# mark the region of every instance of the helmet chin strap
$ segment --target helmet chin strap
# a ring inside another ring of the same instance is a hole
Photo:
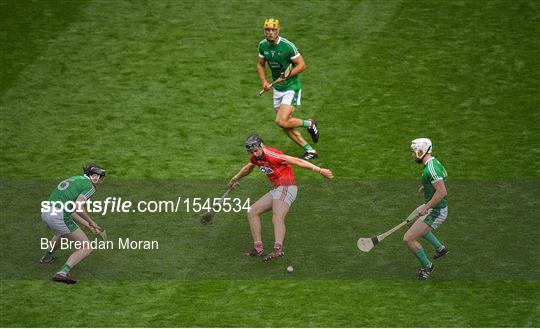
[[[261,154],[261,155],[257,157],[256,158],[260,160],[263,159],[264,159],[264,147],[262,143],[260,144]]]
[[[415,151],[416,157],[416,162],[418,163],[422,163],[422,162],[424,158],[429,152],[431,149],[431,145],[426,152],[421,156],[423,157],[419,157],[418,155],[418,151],[419,150]]]

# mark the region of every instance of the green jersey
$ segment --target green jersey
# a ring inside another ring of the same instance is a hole
[[[285,71],[289,64],[295,64],[291,61],[301,55],[293,43],[280,36],[276,45],[270,44],[265,38],[260,42],[258,50],[260,58],[264,58],[271,69],[273,81],[280,77],[281,73]],[[299,76],[297,75],[293,77],[275,85],[275,89],[279,91],[296,90],[301,90],[301,82]]]
[[[69,201],[74,202],[76,201],[79,195],[84,195],[88,201],[95,192],[95,189],[89,177],[85,176],[73,176],[59,183],[58,185],[49,196],[49,201],[59,201],[65,204]],[[64,211],[64,218],[68,218],[72,215],[68,212]]]
[[[443,166],[438,160],[433,157],[431,157],[424,166],[422,170],[422,183],[424,190],[424,203],[427,203],[433,196],[435,192],[433,185],[436,181],[441,180],[446,184],[447,179],[447,175],[446,171]],[[441,209],[447,207],[447,197],[445,196],[439,203],[432,208],[434,209]]]

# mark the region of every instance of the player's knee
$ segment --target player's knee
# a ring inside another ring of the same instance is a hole
[[[287,128],[286,124],[287,122],[287,120],[283,118],[279,118],[279,117],[275,119],[275,123],[282,128]]]
[[[257,217],[260,213],[257,208],[252,208],[254,207],[250,208],[247,212],[247,216],[249,220],[250,218],[250,220],[254,218],[255,217]]]
[[[92,253],[92,248],[88,246],[87,248],[86,246],[83,248],[77,250],[78,254],[83,258],[87,257],[88,256]]]
[[[285,221],[285,214],[277,213],[279,214],[273,214],[272,218],[272,222],[275,224],[276,223],[284,223]]]
[[[406,244],[408,244],[412,242],[413,241],[414,241],[410,235],[406,234],[403,237],[403,242]]]

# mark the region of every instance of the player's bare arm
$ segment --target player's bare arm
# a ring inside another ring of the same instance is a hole
[[[300,55],[299,55],[293,59],[292,60],[293,64],[294,62],[294,67],[291,71],[288,78],[291,78],[301,73],[306,69],[306,65],[304,60],[302,56]]]
[[[72,215],[71,215],[73,219],[83,226],[89,229],[93,234],[97,234],[98,232],[98,231],[95,226],[97,226],[94,222],[95,227],[90,225],[88,221],[87,221],[83,218],[76,212],[73,212]]]
[[[93,233],[95,229],[101,229],[90,216],[86,208],[86,197],[83,195],[79,195],[77,199],[77,204],[82,205],[71,215],[76,215],[78,216],[88,224],[91,228],[91,229]],[[86,226],[84,223],[80,223],[82,224]]]
[[[447,191],[443,180],[439,180],[432,184],[435,188],[435,192],[432,198],[427,203],[423,205],[418,208],[418,213],[419,211],[420,215],[425,215],[429,209],[433,208],[433,206],[437,205],[446,195],[447,197]]]
[[[284,75],[284,72],[277,80],[278,82],[282,82],[299,74],[305,70],[306,66],[304,61],[301,55],[297,55],[299,56],[291,60],[295,65],[293,69],[289,72],[287,76]]]
[[[262,88],[266,91],[270,90],[270,84],[266,78],[265,63],[266,62],[264,58],[260,58],[259,56],[257,64],[257,68],[258,74],[262,82]]]
[[[231,180],[229,182],[228,187],[229,189],[233,189],[241,178],[246,176],[250,174],[254,168],[256,166],[250,162],[243,166],[237,174],[233,176]]]
[[[328,179],[329,179],[333,178],[333,174],[329,169],[321,168],[305,160],[298,158],[287,156],[285,162],[288,164],[292,164],[297,166],[303,168],[311,170],[320,174],[324,177]]]

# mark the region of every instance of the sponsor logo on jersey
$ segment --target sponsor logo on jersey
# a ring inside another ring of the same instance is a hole
[[[261,172],[267,175],[272,174],[274,172],[270,167],[262,166],[260,168]]]

